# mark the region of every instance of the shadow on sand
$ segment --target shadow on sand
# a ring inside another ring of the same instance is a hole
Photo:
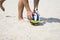
[[[58,18],[51,18],[53,17],[49,18],[40,17],[41,22],[39,24],[33,25],[36,26],[42,26],[47,23],[60,23],[60,19]],[[11,16],[5,16],[8,17],[13,17]],[[24,17],[24,18],[28,19],[25,17]]]
[[[60,23],[60,19],[58,18],[46,18],[42,17],[40,18],[41,22],[38,24],[34,26],[42,26],[47,23]]]

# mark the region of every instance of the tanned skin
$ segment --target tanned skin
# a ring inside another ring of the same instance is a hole
[[[18,5],[18,19],[21,20],[23,19],[23,14],[22,16],[24,7],[26,8],[27,14],[27,18],[30,20],[32,17],[33,12],[31,10],[29,6],[28,0],[19,0]],[[36,7],[37,10],[38,8],[38,6],[39,0],[34,0],[34,11]]]
[[[0,8],[4,11],[5,11],[5,7],[4,9],[3,4],[5,0],[0,0]]]

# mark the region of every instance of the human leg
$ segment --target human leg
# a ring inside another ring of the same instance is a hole
[[[23,19],[23,13],[24,5],[22,1],[23,0],[19,0],[18,5],[18,18],[19,20]]]
[[[3,4],[5,0],[0,0],[0,8],[4,11],[5,11],[5,7],[4,9]]]
[[[38,8],[39,0],[34,0],[34,13],[37,9],[38,11]]]

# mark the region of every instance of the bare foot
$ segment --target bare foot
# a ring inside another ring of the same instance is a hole
[[[2,5],[1,8],[4,12],[5,10],[5,9]]]
[[[5,10],[6,9],[2,6],[5,0],[0,0],[0,7],[4,12]]]

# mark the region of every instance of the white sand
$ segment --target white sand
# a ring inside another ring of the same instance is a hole
[[[32,26],[26,18],[23,19],[25,20],[18,21],[18,17],[17,19],[18,15],[18,9],[17,8],[18,0],[6,0],[4,4],[4,6],[6,10],[4,13],[0,8],[0,40],[60,40],[60,0],[41,0],[39,4],[40,17],[41,15],[42,18],[41,19],[46,22],[42,25],[34,26]],[[30,6],[33,11],[33,1],[32,0],[28,0],[30,1]],[[26,17],[26,10],[24,10],[24,15],[23,13],[24,17]]]

